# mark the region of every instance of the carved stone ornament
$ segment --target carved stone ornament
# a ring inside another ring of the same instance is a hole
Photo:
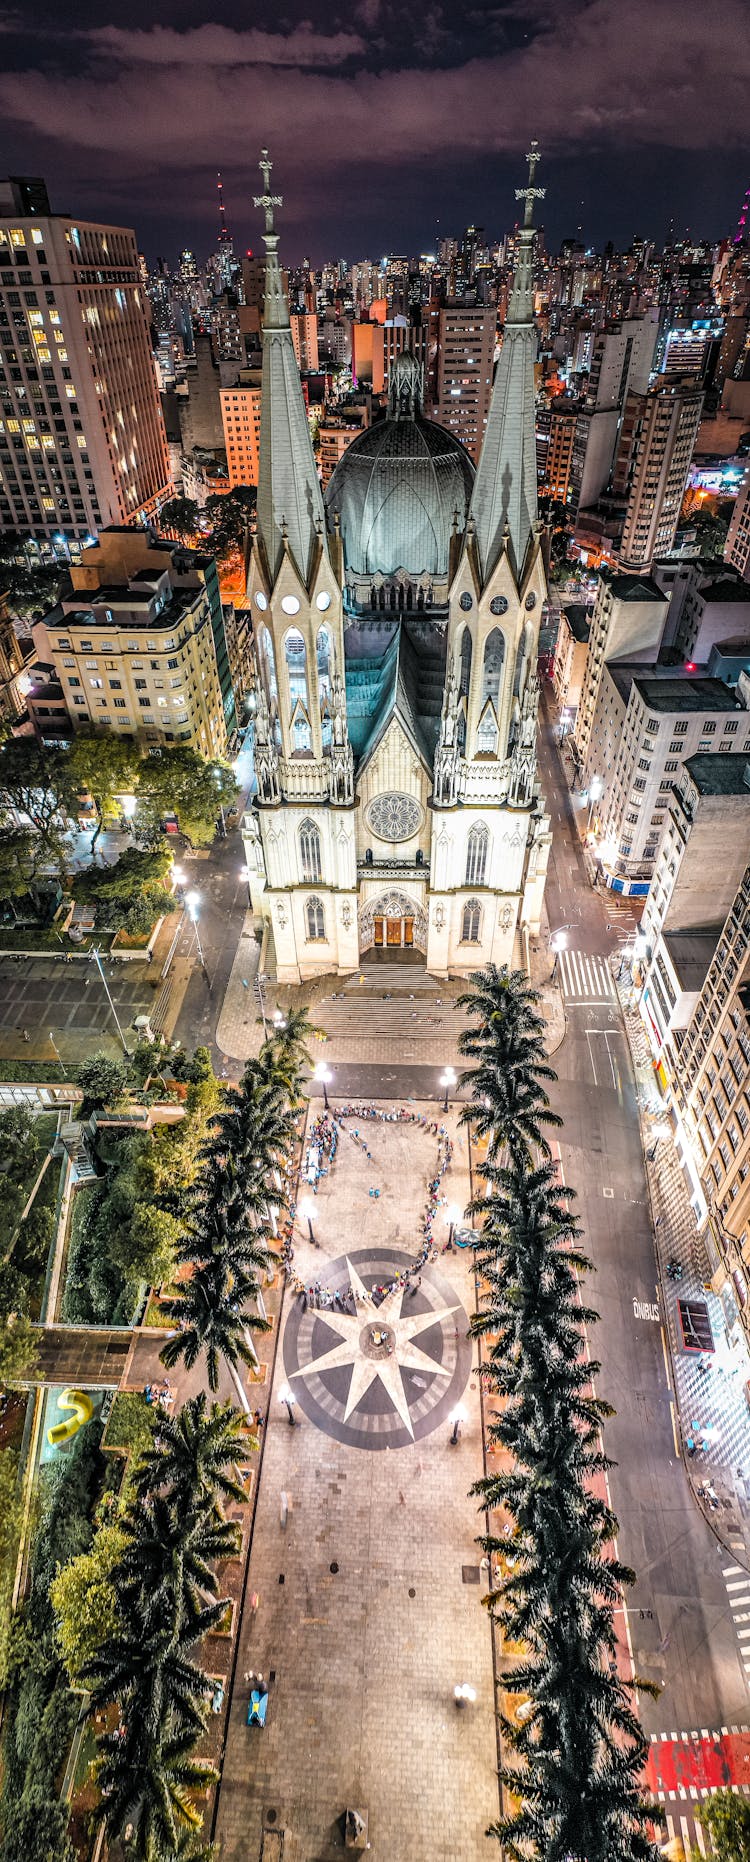
[[[396,843],[412,838],[420,829],[423,819],[423,811],[418,801],[410,795],[394,792],[388,792],[373,799],[366,811],[366,821],[373,833],[379,838],[387,842]]]
[[[349,930],[352,922],[352,907],[349,900],[345,900],[342,905],[341,912],[341,918],[342,924],[345,930]]]
[[[287,913],[283,902],[280,899],[277,903],[277,917],[281,929],[285,929],[287,922]]]

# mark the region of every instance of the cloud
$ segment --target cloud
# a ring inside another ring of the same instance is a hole
[[[315,31],[308,21],[286,34],[270,33],[260,30],[236,31],[220,24],[207,24],[182,32],[157,26],[147,30],[129,30],[111,25],[93,29],[80,35],[96,52],[124,66],[146,64],[177,68],[185,66],[235,69],[242,66],[322,67],[339,65],[365,53],[365,44],[361,36],[342,31],[328,35]]]
[[[514,15],[529,21],[524,42],[483,51],[452,68],[417,68],[414,53],[397,68],[372,70],[355,33],[320,34],[305,24],[286,33],[238,32],[212,24],[179,33],[163,28],[132,32],[107,26],[87,35],[95,66],[64,77],[36,70],[0,74],[0,119],[46,162],[60,158],[67,168],[128,189],[134,204],[159,184],[164,198],[220,165],[226,181],[254,191],[254,147],[266,142],[277,161],[273,179],[285,196],[287,224],[325,206],[325,191],[383,187],[383,176],[394,172],[402,190],[417,164],[432,163],[442,175],[448,166],[510,152],[523,156],[532,133],[548,157],[657,146],[694,153],[749,145],[750,46],[744,0],[619,0],[562,0],[545,14],[541,0],[512,0]],[[387,1],[361,0],[355,18],[371,30]]]

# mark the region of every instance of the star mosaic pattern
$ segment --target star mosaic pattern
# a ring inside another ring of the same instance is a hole
[[[318,1426],[341,1441],[371,1450],[407,1446],[436,1428],[459,1399],[470,1369],[467,1314],[448,1282],[433,1269],[422,1269],[420,1286],[400,1285],[384,1295],[374,1295],[372,1289],[392,1282],[413,1263],[410,1257],[392,1249],[353,1252],[332,1263],[320,1283],[331,1294],[351,1286],[355,1311],[320,1308],[293,1306],[283,1339],[285,1371],[300,1408]]]

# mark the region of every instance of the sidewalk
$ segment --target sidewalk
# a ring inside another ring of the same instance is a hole
[[[744,1340],[730,1345],[722,1302],[711,1286],[709,1269],[671,1129],[666,1136],[669,1115],[657,1092],[647,1036],[630,988],[625,989],[615,976],[635,1072],[646,1176],[653,1219],[660,1286],[658,1290],[668,1348],[677,1413],[676,1431],[692,1491],[711,1528],[730,1553],[750,1568],[750,1419],[744,1393],[745,1380],[750,1376],[750,1361]],[[707,1309],[715,1346],[711,1354],[685,1348],[679,1313],[679,1301],[701,1302]],[[686,1454],[686,1440],[708,1436],[709,1451]],[[665,1271],[670,1258],[681,1263],[682,1277],[674,1282]],[[713,1488],[719,1506],[709,1506],[705,1489]]]

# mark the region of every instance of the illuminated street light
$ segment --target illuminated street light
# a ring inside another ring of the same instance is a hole
[[[195,932],[195,936],[199,959],[204,976],[210,990],[211,985],[207,970],[203,948],[201,942],[199,928],[199,908],[201,901],[201,895],[197,890],[192,890],[186,894],[185,901]]]
[[[136,796],[129,794],[121,796],[120,803],[122,813],[126,820],[132,820],[136,811]]]
[[[312,1219],[314,1212],[314,1206],[310,1198],[303,1198],[298,1205],[298,1213],[302,1219],[307,1221],[309,1234],[310,1243],[314,1246],[318,1246],[313,1230]]]
[[[289,1423],[291,1427],[295,1426],[294,1406],[296,1399],[288,1384],[284,1383],[281,1387],[278,1394],[278,1398],[279,1402],[285,1405],[287,1410]]]
[[[444,1089],[444,1103],[443,1108],[445,1114],[449,1109],[449,1090],[455,1085],[457,1077],[454,1068],[448,1067],[444,1071],[440,1080],[440,1084]]]
[[[468,1683],[458,1684],[454,1687],[454,1699],[457,1707],[462,1708],[467,1704],[475,1702],[477,1697],[476,1690]]]
[[[449,1233],[447,1246],[449,1250],[452,1249],[455,1237],[455,1231],[456,1225],[461,1219],[462,1211],[459,1205],[454,1203],[447,1205],[443,1213],[444,1220],[449,1226]]]
[[[329,1068],[322,1061],[316,1065],[314,1072],[314,1079],[322,1084],[325,1110],[329,1111],[329,1103],[327,1091],[327,1085],[332,1076]]]
[[[459,1404],[451,1411],[448,1419],[452,1426],[452,1433],[450,1439],[451,1445],[457,1445],[459,1441],[461,1425],[467,1420],[467,1412],[463,1406]]]

